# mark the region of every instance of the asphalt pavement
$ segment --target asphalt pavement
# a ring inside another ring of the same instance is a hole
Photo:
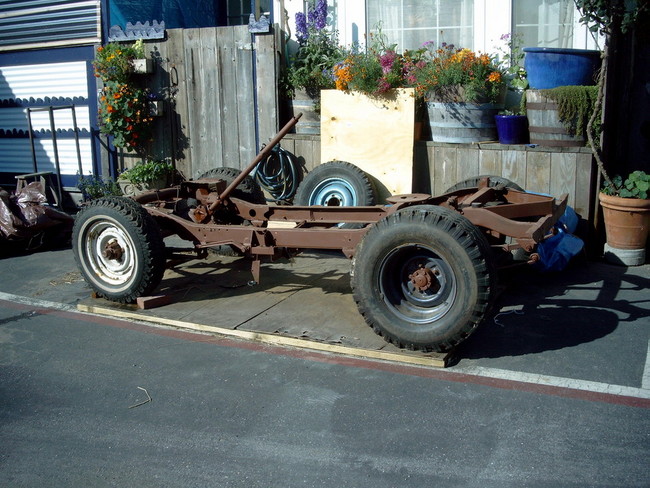
[[[167,272],[159,291],[177,293],[170,305],[137,313],[149,322],[78,312],[79,306],[93,300],[75,265],[71,250],[65,249],[0,258],[0,486],[334,486],[496,486],[500,487],[649,486],[647,463],[650,452],[650,371],[648,365],[650,326],[650,266],[627,268],[596,262],[579,262],[560,274],[540,274],[528,269],[502,274],[501,291],[494,311],[474,335],[459,347],[446,368],[423,366],[250,341],[155,324],[167,320],[252,330],[326,344],[346,342],[364,349],[366,327],[355,312],[346,274],[350,262],[330,254],[311,254],[262,266],[262,285],[245,287],[248,269],[241,262],[220,257],[216,262],[190,262]]]

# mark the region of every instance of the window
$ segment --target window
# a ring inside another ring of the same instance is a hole
[[[400,51],[420,48],[426,41],[433,41],[436,46],[444,42],[462,47],[473,47],[474,15],[474,0],[367,0],[367,25],[369,32],[376,32],[378,27],[387,38],[390,44],[396,43]]]
[[[251,0],[228,0],[227,4],[228,6],[228,11],[227,15],[228,19],[228,25],[247,25],[249,22],[249,18],[251,11]],[[254,0],[256,11],[257,9],[256,18],[260,12],[261,13],[270,12],[270,8],[271,0]]]
[[[573,0],[515,0],[513,4],[513,23],[515,32],[523,35],[523,45],[530,46],[564,48],[581,47],[585,46],[574,46],[574,30],[577,14]]]

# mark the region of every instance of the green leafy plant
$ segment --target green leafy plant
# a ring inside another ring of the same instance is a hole
[[[79,176],[77,186],[82,193],[83,200],[90,200],[107,196],[121,196],[122,192],[116,181],[111,178],[104,179],[97,176]]]
[[[327,6],[327,0],[320,0],[309,8],[308,17],[301,13],[296,14],[296,25],[297,37],[300,45],[296,54],[292,57],[284,77],[285,90],[289,97],[293,97],[296,90],[305,90],[311,98],[319,98],[321,89],[335,88],[331,73],[332,67],[343,58],[343,49],[339,46],[337,32],[328,27]]]
[[[102,47],[98,48],[95,63],[95,74],[102,80],[103,86],[99,99],[99,106],[98,113],[101,133],[112,135],[114,146],[143,153],[151,136],[154,118],[150,116],[149,105],[151,94],[148,89],[140,87],[132,72],[132,64],[134,59],[144,57],[144,46],[141,40],[131,45],[122,45],[115,43],[110,43]]]
[[[345,59],[334,67],[333,76],[336,88],[345,91],[351,90],[361,92],[371,96],[378,96],[384,94],[392,89],[410,86],[407,75],[409,68],[413,69],[424,53],[424,49],[416,51],[406,51],[402,54],[398,53],[396,44],[388,45],[385,37],[381,31],[381,26],[376,26],[376,33],[370,35],[370,45],[366,51],[360,51],[357,46],[347,51]]]
[[[139,163],[121,173],[119,179],[123,180],[127,180],[136,185],[145,184],[153,182],[160,179],[166,179],[174,172],[174,168],[172,164],[166,161],[147,160]]]
[[[457,48],[444,42],[440,48],[434,48],[433,43],[429,42],[424,45],[427,49],[418,60],[407,69],[407,78],[415,90],[417,96],[444,102],[479,102],[483,101],[496,102],[502,97],[505,81],[503,73],[493,56],[483,53],[476,53],[466,48]]]
[[[506,43],[506,48],[499,48],[500,58],[499,65],[504,72],[508,89],[515,91],[522,91],[528,88],[529,84],[527,78],[527,73],[524,67],[524,61],[525,55],[522,49],[523,41],[523,34],[513,34],[509,33],[501,36],[500,40]]]
[[[98,48],[94,62],[95,76],[105,81],[110,80],[121,82],[126,82],[130,78],[133,68],[133,60],[144,58],[144,44],[141,39],[130,45],[125,45],[117,43],[109,43]]]
[[[138,150],[151,138],[152,127],[154,119],[149,114],[149,94],[148,90],[136,87],[130,84],[111,80],[106,82],[102,90],[99,107],[100,131],[113,136],[113,144],[117,147]]]
[[[558,115],[560,120],[570,135],[584,137],[595,144],[599,144],[599,136],[601,129],[601,114],[598,112],[596,118],[590,129],[592,130],[592,138],[587,137],[588,122],[595,110],[601,110],[596,103],[598,95],[598,86],[563,86],[550,89],[540,90],[542,95],[555,101],[558,105]]]
[[[608,195],[618,196],[624,198],[629,198],[648,199],[648,192],[650,188],[650,176],[643,171],[638,171],[638,170],[631,173],[624,181],[620,175],[613,176],[610,185],[606,183],[602,189],[602,192]]]

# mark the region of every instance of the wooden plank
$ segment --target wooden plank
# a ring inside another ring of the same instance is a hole
[[[575,198],[574,203],[576,212],[586,219],[591,222],[594,217],[593,213],[594,203],[597,197],[597,191],[595,186],[596,174],[595,164],[591,153],[579,153],[576,158],[576,169]]]
[[[300,139],[295,141],[296,154],[298,154],[303,158],[304,164],[304,169],[310,171],[314,169],[320,162],[316,160],[315,156],[314,143],[312,140]]]
[[[435,155],[435,148],[432,144],[427,144],[426,149],[426,153],[427,163],[429,175],[429,180],[428,184],[432,195],[436,195],[435,178],[436,180]]]
[[[221,133],[221,166],[241,168],[240,159],[239,131],[238,120],[238,108],[236,96],[237,90],[236,64],[237,58],[237,48],[235,41],[233,28],[219,28],[217,32],[218,62],[218,70],[220,82],[220,90],[218,94],[219,105],[218,109],[221,115],[220,129]]]
[[[457,148],[451,145],[436,146],[433,151],[434,156],[433,160],[434,166],[433,185],[434,195],[439,195],[443,193],[449,188],[459,182],[457,178]]]
[[[154,60],[154,71],[149,77],[148,85],[153,94],[162,94],[168,91],[170,84],[168,71],[167,46],[167,42],[160,42],[147,42],[144,47],[146,57]],[[172,151],[171,116],[169,108],[169,103],[165,103],[163,115],[155,117],[154,122],[154,135],[152,145],[152,157],[155,159],[171,159],[173,164]]]
[[[479,169],[478,171],[479,175],[492,175],[501,176],[503,171],[502,158],[502,150],[485,150],[481,149],[479,152]]]
[[[505,178],[515,183],[519,184],[522,188],[526,189],[526,151],[506,150],[502,152],[502,170],[501,175]]]
[[[199,29],[185,29],[182,31],[183,37],[183,45],[185,64],[185,82],[187,105],[187,130],[189,149],[192,156],[191,162],[192,170],[192,178],[198,175],[201,167],[200,154],[200,111],[199,106],[203,92],[200,86],[200,60],[199,56],[200,46],[200,33]]]
[[[195,110],[199,117],[195,133],[195,141],[198,134],[198,140],[195,146],[193,166],[195,173],[200,174],[216,167],[222,166],[221,161],[214,156],[218,154],[221,141],[215,136],[219,131],[220,122],[218,102],[216,95],[219,91],[218,75],[215,68],[218,64],[218,55],[216,45],[216,28],[204,28],[199,30],[199,42],[196,54],[197,54],[199,70],[198,77],[200,85],[198,92],[200,98],[196,99],[197,106]]]
[[[187,177],[193,177],[191,165],[191,150],[189,144],[189,113],[185,66],[185,55],[183,30],[178,29],[167,30],[167,39],[165,43],[167,56],[166,69],[169,79],[169,114],[166,119],[170,123],[171,154],[177,170]]]
[[[236,99],[236,120],[232,120],[233,125],[232,129],[236,129],[237,133],[236,137],[238,150],[236,155],[233,155],[232,163],[228,162],[228,166],[237,166],[242,169],[248,166],[258,152],[259,148],[256,139],[256,126],[254,73],[254,59],[257,55],[255,47],[251,42],[251,37],[246,25],[233,27],[234,52],[235,60],[236,91],[232,94]],[[260,138],[260,143],[266,140]]]
[[[114,309],[91,304],[78,303],[77,309],[83,312],[155,323],[167,326],[216,334],[221,336],[273,345],[294,347],[349,356],[383,360],[423,366],[445,368],[452,353],[418,353],[406,351],[394,352],[324,343],[297,338],[255,331],[232,329],[150,315],[126,310]]]
[[[280,33],[277,29],[272,34],[255,36],[255,52],[257,83],[257,112],[260,143],[266,143],[279,131],[279,117],[278,110],[279,104],[278,91],[278,71],[280,60],[277,45]]]
[[[474,147],[467,145],[459,145],[457,152],[457,159],[456,178],[458,182],[462,181],[468,178],[479,175],[479,151]]]
[[[378,180],[393,194],[411,193],[412,175],[414,115],[415,104],[412,95],[413,89],[400,89],[395,92],[395,96],[390,98],[371,98],[358,93],[347,93],[336,90],[322,90],[321,133],[321,161],[340,160],[350,162]]]
[[[573,152],[564,152],[560,153],[551,153],[551,165],[550,194],[557,197],[565,193],[569,193],[568,205],[575,207],[575,201],[576,165],[577,153]]]
[[[526,168],[526,183],[525,190],[530,191],[537,192],[546,194],[550,193],[550,185],[551,173],[550,169],[551,165],[551,158],[549,152],[537,151],[528,151],[527,153]]]

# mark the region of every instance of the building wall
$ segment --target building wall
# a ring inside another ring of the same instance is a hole
[[[473,43],[463,46],[474,50],[496,54],[504,45],[500,39],[502,35],[512,32],[515,12],[515,1],[519,5],[530,3],[530,9],[537,9],[535,17],[542,21],[555,19],[558,0],[473,0]],[[374,30],[375,25],[367,25],[368,0],[329,0],[328,5],[334,28],[338,31],[341,44],[348,46],[356,42],[364,42],[366,34]],[[568,47],[592,49],[597,48],[597,43],[585,27],[579,23],[579,15],[576,10],[573,15],[571,46],[560,46],[559,40],[555,41],[557,27],[539,27],[540,37],[546,39],[536,44],[548,47]],[[275,16],[274,21],[278,23],[284,31],[290,33],[295,41],[295,13],[305,11],[305,0],[274,0],[273,4]],[[442,0],[455,3],[459,0]],[[388,3],[396,3],[389,0],[382,0]],[[417,0],[409,3],[417,5]],[[407,46],[408,49],[419,46]],[[398,49],[405,48],[398,45]]]

